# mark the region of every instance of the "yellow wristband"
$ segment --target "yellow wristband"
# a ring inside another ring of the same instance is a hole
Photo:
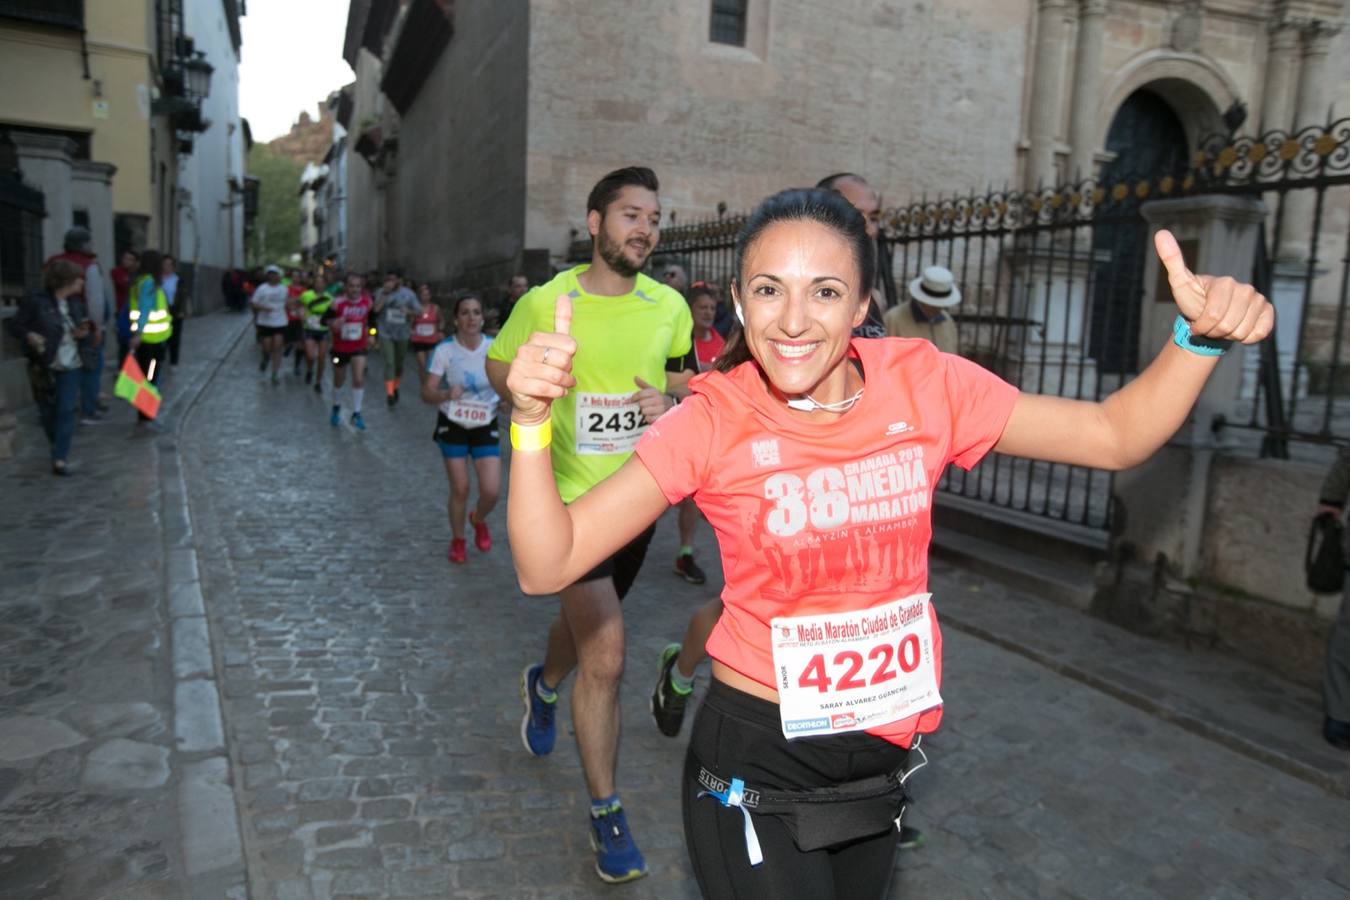
[[[522,426],[512,422],[510,426],[510,438],[513,449],[521,451],[536,451],[545,449],[550,445],[552,436],[551,418],[538,425],[532,426]]]

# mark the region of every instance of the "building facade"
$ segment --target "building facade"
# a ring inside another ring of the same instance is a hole
[[[319,258],[319,229],[317,211],[319,204],[319,193],[323,181],[327,175],[327,166],[321,163],[309,162],[302,171],[299,190],[300,222],[300,250],[302,263],[309,265]]]
[[[361,212],[349,235],[349,254],[363,266],[386,260],[420,268],[434,279],[493,282],[520,266],[560,260],[571,236],[583,232],[585,192],[602,173],[619,165],[642,162],[659,172],[665,209],[678,223],[749,207],[770,192],[839,171],[861,172],[892,202],[999,186],[1048,184],[1100,172],[1122,153],[1110,130],[1121,114],[1134,117],[1140,96],[1159,101],[1179,125],[1183,158],[1203,135],[1226,129],[1225,113],[1245,106],[1247,130],[1326,120],[1329,108],[1350,109],[1350,63],[1342,0],[964,0],[930,4],[855,0],[827,5],[776,0],[666,4],[609,0],[524,0],[452,6],[438,0],[352,0],[345,52],[357,73],[353,133],[371,149],[348,170],[349,203]]]
[[[219,305],[218,277],[207,278],[205,292],[194,288],[194,263],[221,268],[238,260],[242,251],[242,141],[237,94],[240,0],[129,0],[119,3],[89,3],[81,0],[0,0],[0,119],[0,164],[6,189],[0,196],[0,315],[41,282],[40,262],[61,250],[65,231],[76,224],[88,227],[106,273],[121,250],[152,247],[177,256],[194,312]],[[22,354],[11,343],[0,341],[0,411],[29,403],[22,373]],[[40,196],[40,213],[27,201]]]
[[[191,154],[180,154],[177,200],[180,267],[192,275],[194,311],[198,313],[222,307],[221,276],[228,270],[244,264],[244,210],[245,140],[239,108],[239,67],[241,56],[238,0],[183,0],[184,33],[193,40],[196,49],[213,68],[210,93],[203,99],[201,115],[208,127],[194,136]]]
[[[344,118],[349,119],[353,85],[349,85],[330,95],[327,102],[333,120],[332,141],[324,157],[324,165],[327,171],[322,181],[317,184],[316,213],[318,220],[318,254],[322,261],[340,270],[346,268],[347,223],[346,197],[348,172],[348,132],[343,123]]]

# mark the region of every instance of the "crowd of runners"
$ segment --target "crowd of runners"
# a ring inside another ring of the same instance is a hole
[[[736,276],[727,286],[693,280],[677,265],[646,275],[660,236],[659,182],[651,169],[629,166],[595,184],[585,210],[593,258],[532,288],[518,275],[492,323],[480,295],[464,292],[445,304],[395,270],[376,277],[268,270],[250,295],[259,340],[259,369],[279,384],[290,355],[293,376],[331,396],[330,424],[361,430],[368,353],[379,347],[387,405],[397,406],[406,360],[415,358],[422,402],[437,409],[433,433],[449,482],[450,563],[465,564],[469,529],[478,552],[493,547],[487,521],[503,486],[501,418],[509,417],[511,447],[507,524],[520,585],[529,594],[558,595],[558,613],[521,674],[521,740],[529,754],[546,757],[556,745],[561,686],[575,672],[569,707],[590,803],[589,835],[600,879],[624,883],[648,871],[616,785],[620,680],[626,657],[622,600],[635,583],[660,516],[675,505],[679,535],[673,572],[694,585],[707,579],[692,555],[695,528],[708,521],[720,547],[725,584],[719,595],[694,605],[685,636],[661,652],[649,708],[659,730],[678,736],[701,661],[711,657],[712,683],[694,721],[681,786],[687,846],[702,892],[709,897],[884,896],[898,848],[918,845],[923,836],[902,823],[909,778],[924,761],[921,740],[941,722],[941,638],[926,578],[932,492],[948,462],[968,469],[991,452],[1107,469],[1140,463],[1178,428],[1229,341],[1256,342],[1274,325],[1271,305],[1248,285],[1190,273],[1171,234],[1161,232],[1156,245],[1179,309],[1173,339],[1137,379],[1099,404],[1026,394],[951,351],[949,309],[961,296],[947,270],[931,267],[909,285],[908,302],[889,307],[877,285],[877,195],[860,176],[842,173],[768,198],[748,219],[736,247]]]

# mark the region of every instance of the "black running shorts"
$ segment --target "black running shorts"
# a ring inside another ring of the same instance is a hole
[[[656,527],[655,522],[629,543],[574,583],[580,584],[612,577],[619,600],[623,600],[631,588],[643,563],[649,545],[653,537]]]

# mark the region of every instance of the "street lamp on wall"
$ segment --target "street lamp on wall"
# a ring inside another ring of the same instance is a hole
[[[206,61],[204,55],[201,51],[197,51],[193,56],[183,62],[186,94],[190,98],[200,101],[205,100],[210,94],[211,77],[215,68]]]

